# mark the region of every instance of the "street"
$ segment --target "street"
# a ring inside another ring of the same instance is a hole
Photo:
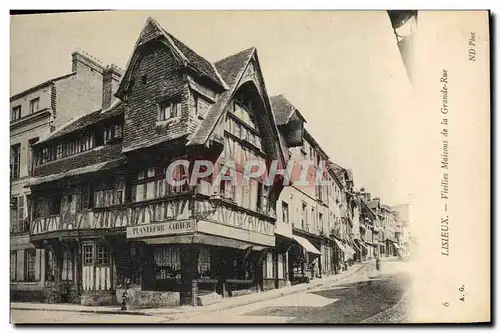
[[[154,316],[140,315],[100,314],[54,311],[12,310],[12,322],[35,323],[241,323],[255,324],[260,323],[357,323],[368,320],[381,313],[386,314],[380,318],[385,322],[398,321],[397,317],[401,315],[401,308],[391,315],[391,309],[400,301],[410,285],[410,274],[406,268],[407,264],[399,261],[389,261],[383,262],[381,272],[376,272],[372,265],[367,265],[357,272],[343,280],[305,292],[290,295],[224,310],[170,315],[155,314]],[[377,322],[377,318],[368,322]]]

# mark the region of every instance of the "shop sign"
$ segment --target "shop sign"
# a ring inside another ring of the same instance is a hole
[[[127,238],[142,238],[147,237],[169,235],[180,234],[189,232],[193,232],[195,229],[195,221],[168,221],[170,222],[154,223],[127,227]]]

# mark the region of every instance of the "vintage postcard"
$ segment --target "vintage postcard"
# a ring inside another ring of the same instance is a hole
[[[489,11],[445,11],[391,10],[385,11],[116,11],[14,15],[10,17],[10,307],[12,323],[207,323],[282,324],[490,323],[490,40]]]

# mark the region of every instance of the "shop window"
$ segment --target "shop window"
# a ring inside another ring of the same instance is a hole
[[[93,255],[93,245],[84,245],[83,250],[84,261],[84,265],[93,265],[94,260]]]
[[[267,279],[271,279],[275,277],[274,274],[274,273],[273,252],[267,252],[266,257],[266,259],[264,263],[264,278]]]
[[[26,250],[25,251],[25,260],[24,273],[25,281],[30,282],[34,282],[37,280],[35,267],[36,253],[36,249],[28,249]]]
[[[181,262],[180,255],[180,247],[164,247],[162,248],[157,248],[154,255],[154,258],[157,269],[157,279],[172,279],[180,277]]]
[[[17,263],[17,251],[11,251],[10,254],[10,281],[16,281]]]
[[[97,265],[108,265],[109,263],[109,253],[107,249],[104,245],[101,245],[97,246]]]
[[[73,252],[70,248],[66,246],[63,251],[63,261],[62,266],[61,279],[64,281],[72,281],[73,279]]]
[[[198,272],[201,277],[204,277],[209,278],[211,274],[210,269],[210,249],[211,248],[203,246],[205,247],[201,247],[199,254],[198,263]]]
[[[48,281],[55,281],[55,277],[56,267],[55,257],[52,251],[48,249],[45,253],[45,280]]]
[[[283,254],[279,253],[277,254],[278,264],[278,279],[283,279],[284,277],[284,265]]]

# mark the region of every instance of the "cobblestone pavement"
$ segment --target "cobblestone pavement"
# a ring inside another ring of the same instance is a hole
[[[375,323],[401,322],[405,316],[407,302],[401,301],[410,284],[410,275],[407,271],[404,263],[396,261],[383,262],[382,269],[379,273],[373,267],[368,266],[348,278],[317,289],[222,311],[182,318],[170,321],[170,323],[306,323],[358,323],[362,322]]]
[[[306,291],[229,309],[180,316],[172,315],[135,315],[91,313],[33,310],[12,310],[12,322],[35,323],[175,323],[236,323],[240,324],[279,323],[379,323],[404,322],[408,300],[407,293],[410,283],[410,273],[406,270],[405,263],[397,261],[391,261],[382,263],[382,270],[378,273],[372,265],[368,265],[345,279]]]

